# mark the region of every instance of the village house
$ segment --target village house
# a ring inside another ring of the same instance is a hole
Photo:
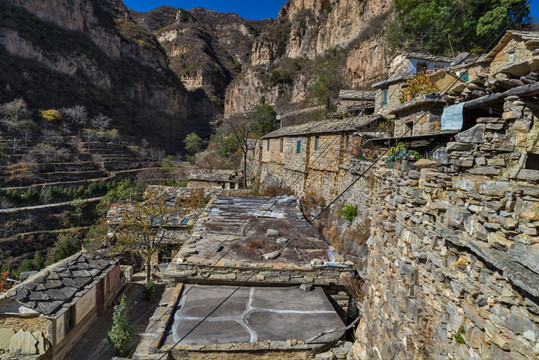
[[[236,170],[214,170],[210,172],[193,172],[189,175],[187,187],[189,188],[220,189],[232,190],[239,189],[242,185],[242,176],[240,172]]]
[[[372,84],[372,88],[375,89],[375,113],[386,114],[392,110],[400,106],[401,102],[399,98],[402,90],[406,84],[406,80],[420,74],[427,72],[433,72],[439,69],[445,68],[451,65],[451,60],[445,57],[435,56],[425,54],[411,53],[397,55],[391,62],[388,68],[388,72],[391,77],[385,80]]]
[[[340,183],[352,157],[356,156],[356,150],[362,142],[360,132],[376,133],[379,125],[384,120],[381,116],[371,115],[369,116],[360,116],[342,119],[333,119],[282,128],[266,135],[261,138],[260,170],[260,180],[268,184],[289,187],[295,191],[300,192],[314,184],[335,184]],[[327,198],[332,197],[333,193],[327,193]]]
[[[337,117],[349,117],[363,115],[371,115],[374,111],[375,92],[366,90],[340,90],[336,111]]]
[[[65,359],[71,350],[84,336],[88,330],[97,320],[97,316],[113,302],[125,284],[125,279],[117,262],[97,255],[93,256],[84,251],[65,259],[40,271],[26,280],[0,295],[0,349],[11,358],[40,359]]]
[[[539,32],[527,31],[518,31],[513,30],[507,31],[504,36],[494,48],[480,62],[488,64],[488,70],[489,74],[505,74],[510,75],[515,78],[534,72],[538,71],[539,65],[539,60],[537,53],[539,46]]]

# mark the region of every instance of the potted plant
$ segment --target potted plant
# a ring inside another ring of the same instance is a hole
[[[402,142],[398,142],[397,146],[391,147],[388,151],[386,159],[387,164],[387,168],[394,169],[395,167],[395,162],[400,162],[399,170],[405,170],[411,168],[411,164],[408,162],[416,161],[421,158],[419,153],[415,150],[410,150],[406,148]]]

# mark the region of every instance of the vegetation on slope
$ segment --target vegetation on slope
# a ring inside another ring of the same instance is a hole
[[[500,32],[512,22],[509,28],[517,28],[526,23],[530,5],[526,6],[526,0],[493,0],[471,1],[447,0],[443,1],[433,0],[394,0],[394,6],[395,16],[386,29],[386,38],[389,46],[393,51],[402,49],[417,51],[425,51],[436,54],[451,55],[451,45],[455,52],[464,51],[481,51],[486,45],[484,39]]]

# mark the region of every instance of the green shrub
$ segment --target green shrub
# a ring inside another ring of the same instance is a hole
[[[122,297],[119,305],[115,306],[114,310],[113,319],[113,325],[111,329],[108,333],[108,337],[109,341],[114,348],[117,354],[121,354],[127,349],[130,342],[132,338],[132,332],[133,328],[129,323],[127,313],[126,297],[122,295]]]
[[[143,287],[144,298],[149,301],[152,300],[155,295],[155,289],[156,291],[155,284],[155,283],[151,281],[149,281],[145,283]]]
[[[351,205],[344,205],[340,212],[341,216],[346,220],[348,221],[352,221],[356,218],[357,214],[357,209],[355,206]]]

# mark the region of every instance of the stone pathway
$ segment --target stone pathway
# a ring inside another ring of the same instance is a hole
[[[84,337],[71,352],[66,359],[73,360],[111,360],[115,355],[114,351],[107,339],[107,334],[112,326],[112,322],[113,308],[104,310],[99,316],[96,323],[92,326]],[[134,283],[129,285],[124,292],[127,298],[127,303],[129,311],[128,315],[130,323],[134,326],[134,335],[133,344],[129,351],[133,351],[140,338],[140,334],[144,332],[153,313],[156,305],[161,297],[165,286],[157,283],[156,293],[154,299],[150,302],[144,300],[142,284]]]

